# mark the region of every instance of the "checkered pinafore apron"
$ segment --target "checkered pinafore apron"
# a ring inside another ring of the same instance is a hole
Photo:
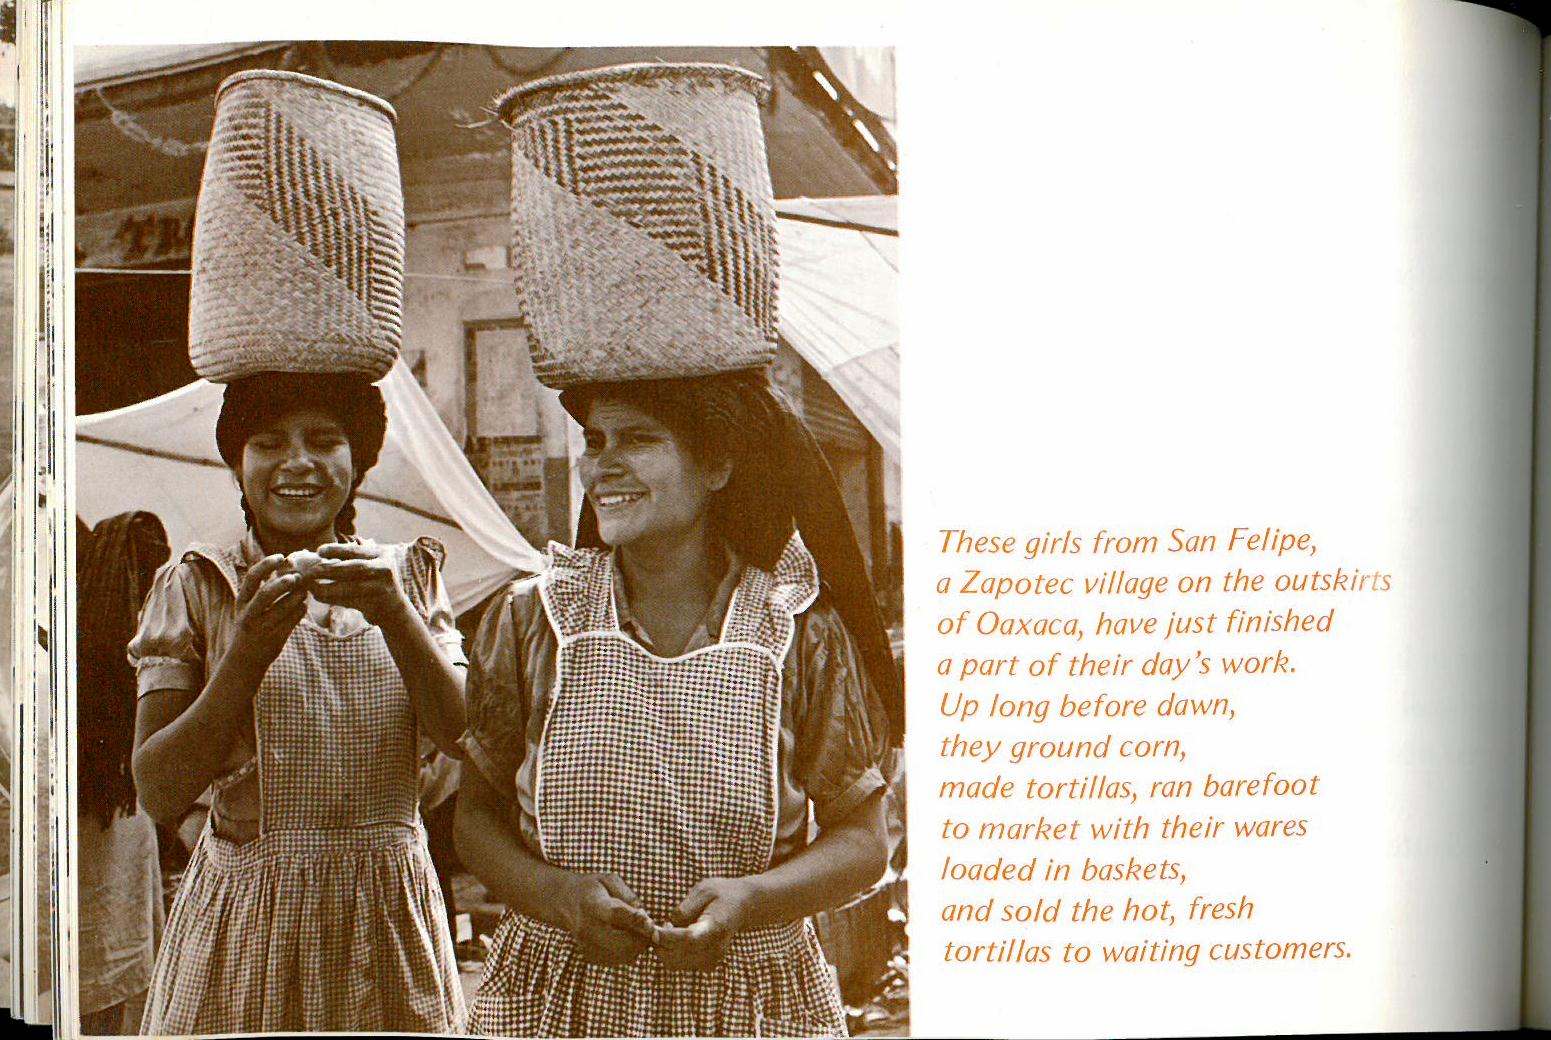
[[[464,1011],[444,906],[417,812],[417,729],[409,696],[379,628],[369,625],[338,635],[307,619],[299,623],[259,687],[255,702],[261,834],[241,846],[217,836],[208,824],[195,849],[170,914],[151,985],[142,1032],[148,1034],[331,1031],[451,1032],[462,1028]],[[192,550],[216,563],[236,593],[240,558],[235,550],[199,546]],[[405,552],[400,577],[422,611],[427,607],[413,552]]]
[[[703,878],[742,876],[769,869],[777,826],[777,751],[781,710],[781,671],[799,613],[812,604],[818,589],[815,563],[795,535],[773,574],[745,567],[717,644],[673,659],[656,657],[621,631],[613,605],[610,556],[553,545],[540,592],[559,643],[556,687],[539,750],[535,786],[536,821],[545,861],[578,872],[615,872],[624,879],[656,921],[665,923],[691,887]],[[584,963],[567,931],[509,911],[494,938],[482,986],[471,1007],[473,1030],[503,1036],[844,1036],[844,1013],[832,975],[807,920],[738,933],[723,964],[705,971],[669,970],[651,947],[628,966],[604,967]]]

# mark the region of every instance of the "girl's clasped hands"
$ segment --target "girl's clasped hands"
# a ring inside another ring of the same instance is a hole
[[[721,963],[735,934],[751,925],[747,918],[753,894],[750,881],[739,878],[708,878],[696,884],[666,922],[655,921],[629,886],[615,873],[577,875],[567,899],[563,915],[585,961],[601,965],[628,964],[652,945],[666,968],[681,970],[704,970]]]

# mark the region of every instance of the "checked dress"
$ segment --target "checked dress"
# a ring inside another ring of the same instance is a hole
[[[772,573],[745,566],[717,643],[672,659],[656,656],[622,632],[615,606],[610,555],[554,545],[539,591],[559,644],[558,684],[542,738],[535,793],[539,836],[545,861],[575,872],[616,872],[642,900],[653,919],[664,923],[693,885],[710,876],[744,876],[768,869],[777,835],[777,747],[783,662],[794,635],[795,619],[818,595],[818,575],[812,558],[795,535]],[[705,971],[668,969],[650,947],[631,964],[609,967],[586,964],[568,932],[510,910],[494,936],[484,979],[470,1011],[473,1031],[504,1036],[844,1036],[844,1009],[810,923],[806,920],[740,932],[723,963]]]
[[[248,765],[216,783],[217,788],[241,782],[256,769],[259,792],[259,836],[239,845],[206,826],[176,896],[153,977],[142,1033],[164,1035],[277,1031],[457,1031],[463,1023],[462,999],[440,891],[417,812],[418,755],[416,722],[409,697],[380,629],[335,608],[326,619],[346,622],[327,626],[310,614],[299,623],[259,687],[254,704],[258,752]],[[400,577],[418,609],[428,612],[426,557],[420,545],[400,549]],[[240,548],[195,547],[188,554],[215,563],[235,598],[244,561]]]

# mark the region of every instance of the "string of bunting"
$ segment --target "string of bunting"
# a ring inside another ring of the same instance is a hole
[[[94,94],[109,113],[111,123],[123,135],[133,141],[149,146],[163,154],[175,158],[183,158],[193,156],[202,156],[207,150],[208,142],[203,140],[192,142],[165,137],[155,133],[141,124],[133,114],[114,105],[108,99],[101,87],[94,89]]]
[[[426,78],[443,59],[447,45],[439,44],[434,46],[422,65],[403,79],[399,86],[389,91],[372,88],[370,93],[392,103]],[[317,57],[323,66],[324,78],[344,85],[351,86],[340,74],[337,67],[327,51],[327,44],[317,50]]]
[[[93,94],[108,112],[110,121],[115,128],[128,139],[150,147],[164,155],[175,158],[184,158],[204,155],[208,148],[208,140],[187,141],[158,134],[144,126],[136,115],[111,103],[102,88],[93,89]],[[405,77],[398,87],[390,91],[372,91],[391,103],[428,77],[445,55],[446,45],[437,45],[418,69]],[[324,52],[323,61],[328,70],[328,79],[343,83],[334,65]]]
[[[192,273],[190,269],[147,269],[80,266],[75,268],[76,274],[101,275],[119,275],[188,276]],[[405,272],[404,278],[463,282],[483,284],[510,285],[511,277],[478,277],[466,275],[412,272]]]

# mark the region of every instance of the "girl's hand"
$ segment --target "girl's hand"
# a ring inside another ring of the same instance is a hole
[[[658,928],[657,952],[666,967],[683,970],[703,970],[713,967],[725,958],[733,936],[746,926],[755,895],[753,884],[746,878],[712,878],[703,879],[692,888],[673,915],[673,926]]]
[[[267,668],[276,659],[293,629],[305,614],[304,579],[293,573],[275,573],[287,561],[285,556],[276,554],[264,558],[247,571],[238,590],[233,651],[247,661]]]
[[[313,597],[323,603],[353,608],[360,611],[372,625],[383,627],[412,615],[413,609],[399,582],[397,562],[392,548],[337,543],[321,546],[317,553],[323,560],[308,572],[308,584]]]
[[[568,929],[577,941],[580,954],[589,963],[606,966],[621,965],[634,961],[651,943],[656,929],[636,894],[616,874],[577,874],[560,911]]]

